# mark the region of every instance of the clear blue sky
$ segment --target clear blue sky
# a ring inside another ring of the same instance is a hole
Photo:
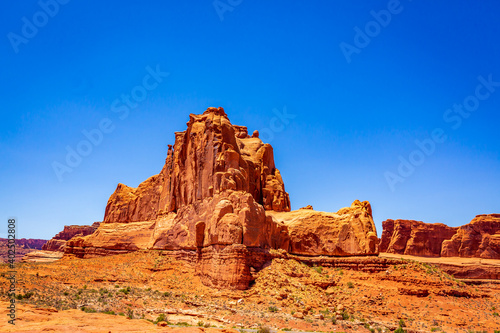
[[[310,204],[317,210],[336,211],[358,199],[371,202],[379,236],[383,219],[412,219],[458,226],[469,222],[476,214],[500,213],[500,83],[500,4],[496,1],[461,1],[447,2],[402,0],[398,5],[392,1],[241,1],[233,0],[211,1],[62,1],[58,8],[33,1],[3,2],[0,17],[1,90],[2,114],[0,137],[0,216],[5,222],[0,237],[5,236],[8,216],[18,218],[18,237],[49,239],[67,224],[87,224],[102,220],[106,203],[119,182],[134,186],[162,169],[168,145],[174,143],[174,131],[184,131],[189,113],[202,113],[208,106],[224,107],[232,123],[267,132],[294,209]],[[84,132],[98,129],[103,120],[108,131],[92,145],[90,154],[58,178],[53,166],[66,164],[67,147],[86,149]],[[425,146],[426,156],[414,141],[429,142],[435,128],[447,137],[443,142]],[[400,157],[418,164],[412,171],[400,168]],[[452,107],[467,102],[471,112],[456,113]],[[273,110],[283,113],[283,109],[296,117],[280,121]],[[137,98],[127,107],[121,99],[133,92]],[[160,70],[159,83],[147,74]],[[480,76],[490,84],[480,87]],[[144,79],[150,90],[144,90]]]

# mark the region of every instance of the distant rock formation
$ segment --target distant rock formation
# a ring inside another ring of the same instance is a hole
[[[449,227],[440,223],[432,224],[415,221],[403,220],[387,220],[382,223],[383,229],[382,236],[380,242],[380,252],[402,254],[419,256],[450,257],[474,257],[492,259],[500,259],[500,214],[477,215],[470,223],[460,227]]]
[[[89,235],[96,231],[100,223],[101,222],[94,222],[91,226],[85,225],[74,225],[64,226],[64,229],[56,235],[50,240],[45,243],[41,249],[45,251],[50,251],[63,252],[66,245],[67,241],[76,236],[84,236]]]
[[[63,256],[63,252],[57,251],[36,250],[31,252],[27,253],[23,256],[21,261],[24,262],[30,262],[47,263],[56,261],[62,258]]]
[[[285,190],[283,179],[274,162],[273,148],[259,139],[257,131],[249,137],[247,127],[232,125],[223,108],[210,108],[200,115],[191,114],[186,131],[175,133],[175,144],[168,146],[165,164],[160,174],[150,177],[135,189],[119,183],[107,204],[103,223],[92,235],[72,238],[66,245],[66,254],[85,258],[145,249],[165,250],[169,254],[188,261],[195,265],[198,273],[205,284],[220,288],[246,289],[253,278],[253,272],[258,271],[269,258],[272,249],[313,256],[319,255],[340,256],[369,255],[378,253],[378,243],[369,203],[356,201],[351,207],[342,209],[336,213],[316,212],[311,208],[291,212],[289,195]]]
[[[407,220],[389,220],[382,222],[383,230],[380,242],[380,252],[420,256],[440,257],[441,253],[441,246],[443,241],[451,239],[456,232],[458,228],[449,227],[441,223],[430,224],[419,221]]]
[[[464,257],[475,257],[487,259],[500,259],[500,214],[490,214],[488,215],[478,215],[468,224],[460,227],[454,236],[449,240],[443,242],[441,255],[445,257],[455,256]]]
[[[15,240],[16,250],[15,257],[15,261],[20,261],[24,255],[30,252],[37,250],[41,250],[43,245],[47,242],[47,240],[39,239],[27,239],[24,238]],[[8,239],[0,238],[0,262],[7,262],[8,258],[8,252],[9,248],[7,247],[8,243]]]

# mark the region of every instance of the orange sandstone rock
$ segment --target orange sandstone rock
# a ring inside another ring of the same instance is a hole
[[[269,251],[275,249],[306,255],[323,255],[342,256],[376,254],[378,249],[376,232],[369,203],[355,201],[352,206],[335,213],[316,212],[311,208],[290,212],[290,200],[280,173],[275,166],[272,147],[262,142],[255,131],[250,138],[246,127],[232,125],[222,108],[210,108],[201,115],[191,115],[185,132],[175,132],[175,144],[168,146],[166,162],[160,173],[148,179],[135,188],[120,184],[110,198],[106,207],[104,221],[94,234],[74,238],[66,245],[66,253],[86,258],[96,256],[146,249],[165,250],[169,255],[191,262],[205,284],[220,288],[245,289],[254,278],[253,273],[261,269],[272,256]]]
[[[84,236],[92,234],[99,226],[100,222],[94,222],[91,226],[85,225],[76,225],[64,226],[64,229],[43,245],[42,250],[47,251],[54,251],[63,252],[66,245],[67,241],[76,236]]]
[[[441,256],[441,246],[443,241],[451,239],[456,232],[458,228],[449,227],[440,223],[431,224],[418,221],[408,220],[387,220],[382,222],[383,230],[380,242],[380,252],[420,256]]]
[[[500,259],[500,214],[491,214],[487,215],[478,215],[468,224],[460,227],[451,239],[443,242],[441,255],[445,257],[457,256],[464,257],[475,257],[489,259]]]
[[[335,213],[320,212],[309,209],[301,209],[291,212],[277,212],[269,211],[265,213],[270,216],[275,220],[282,223],[288,228],[290,236],[290,246],[289,250],[291,254],[308,255],[349,256],[358,255],[373,255],[378,254],[378,240],[375,227],[372,216],[371,206],[367,201],[361,202],[357,199],[350,207],[344,208]]]

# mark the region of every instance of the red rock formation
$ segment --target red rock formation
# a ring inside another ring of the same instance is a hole
[[[434,256],[439,257],[441,254],[441,246],[443,241],[451,239],[456,232],[458,228],[449,227],[440,223],[431,224],[418,221],[408,220],[387,220],[382,223],[383,229],[382,236],[380,242],[380,252],[420,256]]]
[[[96,231],[99,226],[100,222],[94,222],[91,226],[85,225],[76,225],[64,226],[64,229],[43,245],[42,250],[47,251],[54,251],[63,252],[66,245],[67,241],[76,236],[84,236],[89,235]]]
[[[290,212],[290,200],[279,171],[275,166],[272,147],[262,142],[255,131],[251,138],[246,127],[232,125],[222,108],[210,108],[201,115],[190,115],[186,131],[175,133],[175,146],[169,145],[165,164],[161,172],[134,188],[119,184],[106,206],[104,221],[94,234],[87,236],[74,238],[67,243],[66,252],[81,257],[89,257],[145,249],[169,250],[172,255],[193,262],[204,283],[212,286],[244,289],[253,278],[252,271],[258,270],[264,264],[270,249],[281,249],[307,255],[360,255],[377,253],[376,233],[369,204],[356,201],[351,208],[346,208],[335,214],[316,212],[311,209]],[[300,244],[302,235],[320,240],[312,244]],[[297,216],[301,223],[290,221]]]
[[[287,227],[290,235],[290,243],[289,252],[292,254],[305,255],[319,255],[338,256],[361,255],[371,255],[378,254],[378,240],[375,225],[372,217],[371,206],[367,201],[363,202],[356,200],[350,207],[341,209],[336,213],[328,213],[315,211],[309,208],[302,208],[296,211],[290,212],[276,212],[270,211],[266,213]]]
[[[15,260],[16,262],[21,260],[25,254],[29,253],[36,250],[41,250],[43,245],[47,242],[47,240],[37,239],[27,239],[24,238],[20,239],[16,239],[15,242],[16,247]],[[9,256],[9,252],[8,243],[9,245],[8,239],[0,238],[0,263],[4,263],[8,262]]]
[[[500,259],[500,214],[491,214],[487,215],[478,215],[468,224],[457,228],[453,228],[442,224],[429,224],[421,222],[404,220],[388,220],[383,222],[383,228],[382,237],[380,241],[380,252],[403,254],[421,256],[466,257],[475,257],[489,259]]]
[[[442,248],[441,255],[445,257],[459,256],[460,257],[475,257],[489,259],[500,259],[500,214],[491,214],[487,215],[478,215],[468,224],[460,227],[456,233],[451,239],[444,242]]]

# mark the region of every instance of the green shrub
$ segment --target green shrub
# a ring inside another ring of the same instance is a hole
[[[354,288],[354,284],[353,283],[349,281],[347,284],[348,286],[348,288]]]
[[[168,324],[168,321],[164,313],[161,313],[154,322],[154,324],[158,324],[160,322],[167,322]]]
[[[270,306],[268,309],[269,311],[275,313],[273,312],[278,312],[278,308],[275,306]]]
[[[89,307],[82,307],[81,310],[87,313],[95,313],[98,311],[94,309],[95,308]]]

